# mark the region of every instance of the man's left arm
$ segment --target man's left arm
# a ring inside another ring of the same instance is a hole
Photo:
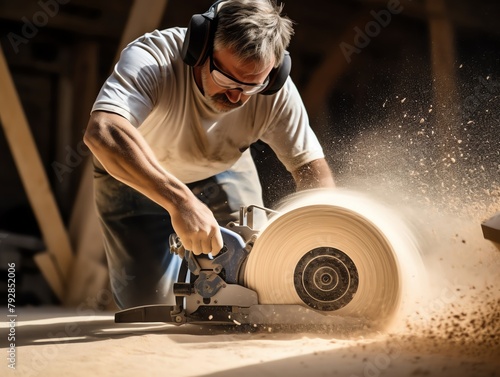
[[[312,161],[301,166],[291,173],[295,181],[297,191],[316,188],[334,188],[335,185],[332,173],[325,159],[321,158]]]

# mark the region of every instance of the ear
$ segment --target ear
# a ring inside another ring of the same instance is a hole
[[[203,64],[208,54],[208,50],[210,49],[211,21],[206,18],[202,15],[196,14],[198,15],[193,15],[188,26],[181,53],[183,61],[190,66],[197,66]]]
[[[217,0],[204,14],[196,14],[192,16],[187,28],[187,30],[181,53],[182,58],[185,63],[191,66],[198,66],[203,64],[208,56],[213,44],[213,40],[215,32],[217,20],[217,10],[226,0]]]
[[[288,51],[285,51],[282,63],[271,71],[269,77],[269,83],[264,91],[259,94],[266,95],[271,95],[275,93],[281,89],[285,83],[290,73],[291,69],[292,61],[291,63],[291,58]]]

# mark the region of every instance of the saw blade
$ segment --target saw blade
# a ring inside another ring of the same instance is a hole
[[[340,190],[314,190],[293,196],[278,209],[279,214],[272,218],[258,236],[247,261],[244,272],[244,285],[256,291],[260,304],[300,304],[328,314],[359,317],[388,326],[401,306],[403,296],[407,298],[422,287],[423,270],[416,243],[409,229],[385,207],[358,193]]]

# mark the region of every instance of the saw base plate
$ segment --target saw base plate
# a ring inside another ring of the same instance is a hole
[[[334,328],[338,330],[345,330],[352,331],[365,329],[369,327],[369,322],[362,318],[328,315],[323,314],[300,305],[265,305],[257,304],[247,308],[226,306],[200,306],[197,311],[185,317],[185,321],[176,321],[176,307],[168,305],[147,305],[126,309],[115,313],[115,323],[157,322],[175,324],[190,324],[211,326],[216,325],[249,325],[253,327],[269,326],[278,327],[290,326]]]

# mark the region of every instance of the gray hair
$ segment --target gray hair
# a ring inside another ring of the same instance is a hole
[[[282,63],[283,56],[293,34],[293,22],[287,17],[281,15],[283,5],[278,6],[274,0],[229,0],[220,4],[217,16],[217,26],[214,38],[214,50],[219,50],[225,48],[230,49],[235,52],[241,61],[255,61],[267,64],[275,57],[275,68]]]

